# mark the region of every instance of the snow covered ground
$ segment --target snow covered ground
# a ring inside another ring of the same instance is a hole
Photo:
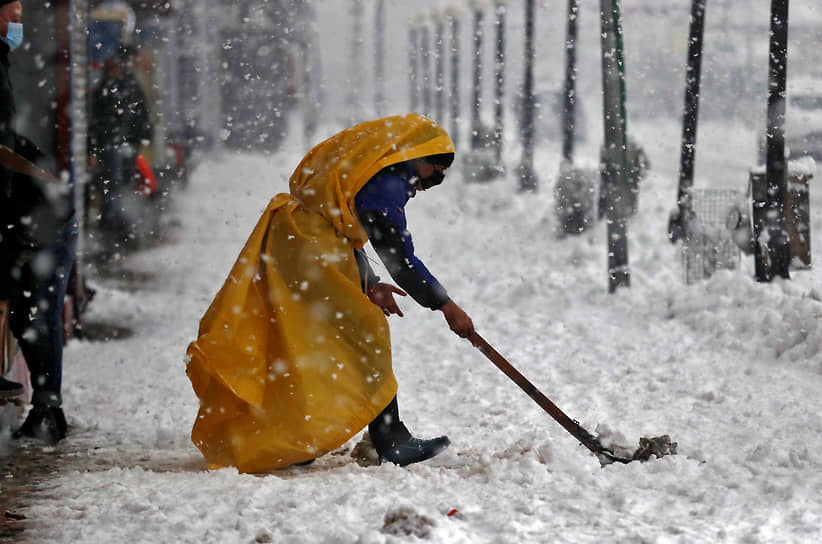
[[[39,484],[26,509],[26,538],[33,542],[435,542],[439,543],[612,542],[813,542],[822,537],[822,306],[822,259],[816,251],[812,271],[795,272],[791,281],[756,284],[749,257],[738,270],[716,273],[710,280],[688,286],[681,281],[679,249],[666,239],[667,215],[675,200],[678,127],[635,125],[632,130],[646,146],[652,162],[651,176],[641,186],[639,214],[629,224],[632,287],[607,294],[605,225],[601,223],[580,237],[556,239],[552,191],[558,156],[555,150],[539,149],[536,164],[542,191],[518,195],[513,175],[487,185],[466,184],[457,162],[441,187],[414,198],[407,210],[418,253],[474,320],[480,333],[569,415],[586,427],[635,448],[639,437],[668,434],[679,443],[679,454],[647,462],[604,466],[480,354],[449,331],[441,315],[402,300],[405,318],[391,318],[401,413],[417,437],[448,433],[453,445],[432,461],[408,467],[359,465],[348,455],[358,438],[312,465],[265,475],[241,475],[231,468],[209,472],[188,437],[198,404],[185,374],[183,356],[204,312],[269,198],[287,187],[287,177],[304,152],[295,142],[270,156],[218,156],[201,163],[174,206],[181,224],[166,244],[125,257],[121,272],[100,277],[87,322],[119,325],[135,332],[131,337],[103,342],[72,340],[65,354],[65,409],[71,428],[69,438],[48,452],[60,457],[59,468]],[[699,173],[743,190],[754,147],[733,128],[716,126],[708,134]],[[822,192],[811,184],[813,235],[822,232]],[[40,446],[12,444],[4,433],[0,445],[7,455],[26,456]],[[515,148],[507,154],[511,171],[520,156]],[[738,149],[728,143],[731,136],[743,140]]]

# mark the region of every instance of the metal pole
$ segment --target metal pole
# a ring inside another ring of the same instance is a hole
[[[301,71],[302,95],[303,135],[303,144],[308,150],[312,147],[320,113],[319,109],[322,102],[321,86],[317,84],[322,78],[322,69],[318,43],[319,39],[317,27],[316,11],[313,7],[304,2],[300,17],[304,17],[303,27],[302,52],[303,66]]]
[[[89,8],[87,0],[70,0],[68,12],[69,17],[70,103],[70,165],[75,206],[79,229],[76,255],[78,278],[81,271],[81,259],[84,255],[85,247],[85,225],[82,219],[85,215],[85,193],[88,183],[89,173],[86,165],[88,117],[86,108],[88,85],[88,22]]]
[[[785,157],[784,126],[785,114],[785,97],[788,54],[788,0],[771,0],[769,71],[768,100],[767,154],[766,159],[767,198],[764,204],[765,210],[763,227],[767,232],[767,242],[761,243],[758,236],[755,246],[756,250],[762,254],[756,260],[756,277],[758,281],[769,281],[776,276],[788,279],[791,251],[788,235],[785,230],[785,204],[787,168]]]
[[[533,151],[534,123],[533,119],[535,107],[533,89],[534,43],[534,0],[525,0],[525,71],[523,87],[523,99],[521,134],[523,148],[521,162],[519,170],[520,191],[536,191],[538,181],[533,171]]]
[[[474,150],[479,147],[479,142],[482,130],[480,116],[480,108],[482,96],[481,91],[481,81],[482,63],[481,59],[482,43],[482,30],[483,14],[480,8],[476,7],[474,13],[474,30],[473,34],[474,54],[473,87],[473,93],[471,123],[471,149]]]
[[[85,196],[89,180],[89,172],[86,165],[88,156],[87,141],[88,114],[87,109],[88,74],[88,47],[89,9],[88,0],[71,0],[69,4],[70,21],[69,25],[70,39],[70,73],[71,87],[70,91],[71,131],[71,169],[73,181],[72,188],[78,232],[73,266],[75,270],[74,284],[69,287],[74,293],[74,312],[75,326],[82,327],[81,309],[88,302],[83,280],[85,275],[84,264],[86,245],[86,225],[83,219],[87,214]]]
[[[450,15],[449,19],[451,27],[451,88],[450,95],[451,117],[451,137],[455,147],[458,145],[459,135],[460,107],[459,68],[459,62],[460,58],[459,51],[459,18],[455,15]]]
[[[435,119],[438,123],[442,123],[445,118],[445,69],[444,65],[445,61],[445,40],[444,25],[441,18],[438,18],[435,27],[435,103],[435,107],[436,115]]]
[[[622,51],[619,0],[600,0],[601,35],[603,88],[604,148],[601,172],[602,182],[600,213],[607,216],[607,228],[609,293],[614,293],[619,286],[630,286],[630,271],[628,261],[627,232],[626,224],[627,214],[621,205],[627,196],[627,143],[625,111],[624,62]]]
[[[496,27],[497,31],[496,50],[495,77],[495,128],[494,137],[495,141],[496,161],[497,165],[501,165],[502,161],[503,141],[504,124],[503,126],[504,102],[505,62],[505,30],[506,8],[504,4],[504,0],[497,0],[496,11]]]
[[[567,34],[566,39],[566,62],[565,85],[563,116],[562,122],[563,126],[563,139],[562,154],[563,160],[569,164],[573,164],[575,125],[575,113],[576,97],[575,93],[576,73],[576,53],[578,10],[578,0],[568,0]]]
[[[426,22],[422,22],[420,26],[420,37],[421,41],[420,45],[421,53],[421,71],[422,101],[423,113],[427,116],[431,116],[431,83],[432,81],[430,67],[430,54],[431,50],[430,43],[430,29]]]
[[[627,132],[626,89],[625,66],[624,49],[621,12],[620,5],[621,0],[613,0],[613,13],[612,17],[615,36],[616,50],[616,57],[619,87],[619,121],[621,137],[624,151],[620,156],[620,160],[623,173],[623,181],[627,180],[628,172],[628,167],[627,153],[628,149]]]
[[[703,45],[703,36],[706,0],[693,0],[691,12],[683,119],[678,197],[677,201],[678,207],[677,215],[669,222],[669,238],[673,243],[688,236],[688,224],[693,215],[691,191],[693,186],[694,166],[698,119],[698,113],[701,73],[701,65]]]
[[[384,0],[377,0],[377,4],[375,10],[375,80],[374,84],[375,88],[375,109],[378,117],[383,117],[385,109],[385,77],[384,72],[385,54],[385,11]]]
[[[418,34],[416,27],[412,25],[409,31],[409,63],[410,67],[409,71],[410,87],[410,108],[411,112],[417,112],[419,108],[419,99],[418,94],[419,85],[418,64],[417,60]]]
[[[348,109],[348,123],[359,122],[363,120],[363,105],[361,93],[364,82],[365,67],[362,53],[364,49],[363,37],[363,19],[364,9],[363,0],[353,0],[351,7],[351,34],[349,66],[348,91],[346,102]]]

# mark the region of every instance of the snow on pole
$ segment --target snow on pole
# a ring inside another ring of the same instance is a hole
[[[628,262],[627,230],[626,223],[631,209],[627,176],[627,143],[625,109],[624,62],[623,58],[619,0],[600,0],[602,74],[603,90],[604,143],[602,151],[601,170],[600,215],[607,217],[607,246],[609,293],[613,293],[621,286],[630,286],[630,270]]]
[[[519,191],[537,191],[538,181],[533,169],[534,112],[535,108],[534,85],[534,58],[535,54],[534,41],[534,0],[525,0],[525,69],[522,98],[523,102],[521,128],[521,136],[523,148],[519,172]]]
[[[460,105],[459,71],[460,63],[459,34],[460,30],[459,11],[457,7],[448,7],[447,13],[450,29],[450,70],[451,74],[450,78],[450,108],[451,128],[450,135],[456,149],[459,139]]]
[[[411,23],[409,29],[409,84],[410,82],[409,92],[410,112],[418,112],[419,106],[419,79],[417,54],[418,44],[418,31],[415,23]]]
[[[483,36],[482,27],[484,16],[483,11],[485,7],[484,3],[478,0],[474,0],[471,5],[474,14],[473,23],[473,57],[474,61],[473,66],[473,95],[471,107],[471,149],[476,151],[481,145],[481,136],[483,131],[480,114],[482,99],[482,40]]]
[[[74,179],[74,199],[77,218],[83,218],[85,213],[85,188],[88,183],[89,174],[87,167],[87,136],[88,118],[86,108],[86,96],[88,81],[88,23],[89,9],[88,0],[71,0],[69,10],[70,22],[69,26],[70,40],[70,71],[71,87],[70,91],[71,133],[71,167]],[[79,280],[85,240],[83,221],[78,221],[78,233],[76,259]]]
[[[446,38],[445,33],[444,14],[440,12],[432,15],[434,19],[434,48],[435,62],[434,101],[435,121],[442,125],[444,124],[446,112],[445,107],[445,59],[446,61],[445,48]]]
[[[595,221],[595,200],[598,171],[576,168],[573,163],[577,93],[576,88],[577,60],[576,51],[579,10],[578,0],[568,0],[565,47],[566,56],[565,71],[564,105],[562,113],[562,159],[560,163],[559,174],[554,189],[554,201],[559,223],[558,234],[562,236],[569,234],[581,234]]]
[[[563,137],[562,154],[563,160],[569,163],[573,163],[575,124],[575,113],[576,97],[575,93],[576,75],[576,53],[578,17],[578,0],[569,0],[568,5],[566,42],[565,40],[566,63],[563,117],[562,121],[563,131]]]
[[[701,67],[706,0],[693,0],[690,21],[683,120],[680,160],[680,169],[677,204],[678,208],[669,221],[669,238],[673,243],[688,236],[688,222],[693,219],[693,209],[691,192],[693,187],[694,165],[698,120],[698,114],[701,73]]]
[[[502,168],[503,133],[504,131],[504,94],[505,72],[505,32],[506,10],[507,0],[495,0],[496,28],[497,33],[495,67],[494,73],[495,77],[495,120],[494,139],[496,155],[496,160],[498,168]]]
[[[432,83],[433,79],[431,73],[431,30],[428,21],[428,15],[426,11],[420,14],[418,29],[420,33],[420,68],[421,70],[420,79],[422,91],[422,102],[423,114],[429,117],[433,117],[432,110]]]
[[[386,107],[385,96],[385,73],[384,69],[385,61],[385,30],[386,20],[384,0],[377,0],[375,11],[375,74],[374,78],[375,100],[375,109],[378,118],[384,116]]]
[[[351,4],[351,33],[349,67],[348,90],[346,101],[349,123],[357,123],[364,120],[363,105],[361,101],[362,97],[362,86],[365,80],[365,71],[363,65],[363,20],[364,8],[362,0],[353,0]]]
[[[788,54],[788,0],[772,0],[771,4],[767,122],[767,143],[766,172],[767,186],[763,196],[761,220],[755,222],[755,243],[754,247],[756,275],[757,281],[768,282],[776,276],[788,279],[791,256],[791,249],[788,235],[785,229],[785,203],[787,168],[785,154],[784,125],[786,107],[785,100]]]
[[[493,6],[497,12],[500,2],[496,0],[491,4],[484,0],[472,0],[471,5],[474,15],[473,43],[474,49],[473,95],[471,125],[471,152],[463,156],[463,168],[466,173],[466,179],[478,182],[489,182],[499,177],[504,172],[498,154],[498,138],[496,132],[501,129],[501,109],[497,112],[500,116],[499,127],[495,128],[483,122],[482,112],[483,108],[482,90],[484,65],[482,60],[483,46],[485,11]],[[497,94],[495,98],[500,109],[502,88],[495,85]],[[504,23],[504,18],[497,14],[496,25],[499,30]],[[494,65],[494,77],[500,79],[499,65]],[[498,40],[502,37],[498,34]],[[499,55],[499,43],[497,49]]]

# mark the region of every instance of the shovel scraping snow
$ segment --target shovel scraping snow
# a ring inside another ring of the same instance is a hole
[[[602,466],[615,462],[626,463],[637,460],[646,461],[653,456],[657,458],[671,454],[676,454],[677,442],[671,442],[670,437],[666,435],[648,438],[644,437],[640,438],[639,447],[632,455],[622,455],[617,453],[612,449],[602,444],[598,438],[586,430],[576,421],[570,418],[476,332],[469,340],[493,363],[584,446],[597,456]]]

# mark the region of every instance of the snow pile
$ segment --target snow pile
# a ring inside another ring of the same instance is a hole
[[[816,287],[808,287],[780,279],[764,285],[751,278],[740,278],[738,274],[722,270],[713,277],[712,281],[685,292],[672,292],[668,300],[668,317],[690,325],[702,337],[733,348],[747,350],[752,348],[767,357],[790,363],[808,363],[818,372],[822,373],[822,359],[815,357],[822,352],[822,299]]]

